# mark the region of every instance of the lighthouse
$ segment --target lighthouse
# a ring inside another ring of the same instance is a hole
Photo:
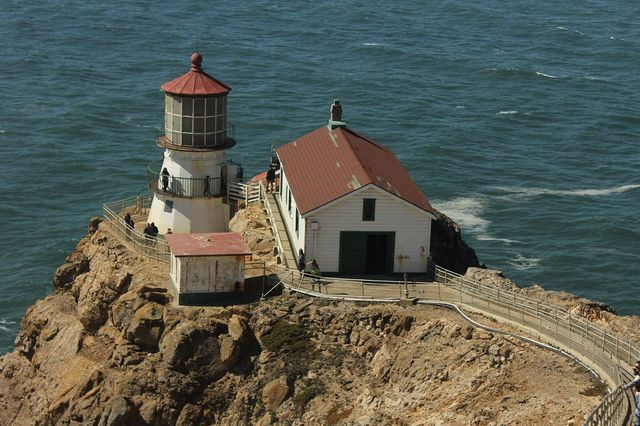
[[[148,170],[148,187],[154,194],[147,222],[154,222],[163,235],[170,229],[175,233],[227,232],[231,211],[227,196],[229,187],[242,179],[242,167],[225,158],[225,151],[236,144],[234,128],[227,120],[227,96],[231,88],[203,71],[201,54],[196,52],[191,55],[191,70],[160,87],[165,93],[165,117],[164,134],[156,140],[157,145],[164,148],[163,160],[150,163]]]

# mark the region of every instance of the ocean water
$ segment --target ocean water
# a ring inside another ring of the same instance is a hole
[[[145,192],[146,164],[162,155],[153,138],[163,121],[163,98],[158,86],[188,70],[190,53],[197,48],[203,54],[205,70],[233,87],[229,102],[229,117],[236,126],[238,144],[229,154],[245,166],[247,176],[265,169],[271,146],[281,144],[325,124],[332,99],[341,99],[348,126],[392,148],[435,206],[461,223],[464,236],[488,267],[500,269],[523,286],[535,283],[606,302],[623,314],[639,314],[640,186],[640,34],[638,1],[587,0],[582,2],[480,1],[391,2],[346,0],[322,2],[98,2],[47,0],[24,2],[5,0],[0,6],[0,230],[0,353],[11,350],[20,320],[28,306],[52,291],[51,275],[84,234],[89,216],[100,215],[102,203]]]

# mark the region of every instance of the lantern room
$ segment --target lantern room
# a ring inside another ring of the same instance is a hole
[[[159,142],[163,145],[167,144],[172,145],[174,149],[182,147],[189,149],[224,149],[233,146],[235,142],[233,127],[227,123],[227,96],[231,88],[203,71],[201,66],[203,57],[196,51],[191,58],[192,66],[188,72],[173,80],[164,84],[161,88],[165,93],[165,135]]]

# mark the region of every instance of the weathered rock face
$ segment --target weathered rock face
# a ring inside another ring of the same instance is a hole
[[[489,424],[580,422],[600,399],[589,391],[591,379],[569,362],[537,348],[474,329],[450,311],[431,307],[379,305],[362,306],[292,297],[278,297],[247,306],[215,307],[174,307],[166,290],[167,266],[132,253],[108,232],[108,224],[99,224],[99,228],[79,242],[76,252],[69,257],[69,271],[62,274],[56,292],[29,308],[16,341],[16,350],[0,358],[0,424],[182,425],[199,424],[243,425],[304,424]],[[639,326],[636,319],[619,319],[600,306],[585,305],[583,300],[558,299],[563,303],[573,303],[581,313],[610,327]],[[474,278],[504,288],[516,286],[496,272],[470,269],[468,273]],[[535,294],[536,288],[516,290]]]
[[[431,236],[431,245],[430,247],[432,259],[435,263],[445,268],[460,274],[464,274],[469,267],[477,267],[481,266],[474,250],[466,244],[461,235],[461,231],[458,225],[446,215],[434,209],[435,214],[437,219],[432,221]]]

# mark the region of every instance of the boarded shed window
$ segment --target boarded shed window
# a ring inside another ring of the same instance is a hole
[[[375,221],[375,205],[376,199],[365,198],[364,200],[363,198],[363,209],[362,220],[365,221]]]

